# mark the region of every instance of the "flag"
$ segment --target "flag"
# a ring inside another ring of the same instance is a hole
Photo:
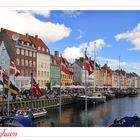
[[[8,80],[9,78],[8,74],[6,72],[2,67],[1,65],[0,68],[0,79],[3,80],[3,75],[5,78],[6,79]]]
[[[32,83],[33,87],[32,91],[34,95],[36,95],[43,96],[44,94],[41,90],[39,86],[35,80],[34,77]]]
[[[12,82],[8,80],[3,77],[3,90],[4,94],[8,94],[9,97],[9,94],[13,93],[14,94],[18,94],[19,90],[13,83],[12,85]]]
[[[3,77],[7,80],[9,80],[9,77],[6,71],[3,69],[2,72]]]
[[[16,77],[20,75],[20,72],[16,67],[13,61],[10,61],[10,74],[12,74],[16,76]]]
[[[64,58],[62,56],[61,59],[61,68],[63,72],[64,70],[64,73],[67,69],[66,63]]]
[[[92,63],[88,58],[86,54],[85,55],[86,66],[86,70],[87,70],[89,75],[92,73],[94,68]]]
[[[3,73],[2,66],[0,66],[0,78],[2,81]]]
[[[13,74],[14,76],[15,72],[16,67],[13,61],[10,61],[10,74]]]

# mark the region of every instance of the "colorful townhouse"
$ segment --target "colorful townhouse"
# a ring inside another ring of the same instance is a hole
[[[52,86],[56,85],[60,85],[60,73],[61,75],[60,70],[60,65],[57,60],[58,59],[54,59],[57,58],[53,56],[57,56],[57,52],[58,53],[56,50],[54,55],[51,55],[51,59],[50,70],[50,81]]]
[[[58,51],[56,52],[55,53],[54,58],[57,62],[57,64],[61,65],[61,84],[62,86],[66,86],[73,85],[73,69],[71,64],[68,64],[70,63],[66,60],[67,59],[62,57],[62,55],[60,58],[59,53]]]
[[[24,87],[22,86],[28,85],[30,84],[31,74],[32,73],[33,73],[35,78],[36,76],[36,51],[37,53],[36,48],[35,46],[28,37],[27,35],[20,34],[16,32],[1,28],[0,36],[2,41],[1,47],[4,48],[5,48],[6,52],[7,55],[3,55],[4,58],[5,56],[5,64],[2,62],[1,64],[4,69],[8,71],[10,65],[10,61],[13,61],[18,69],[20,70],[21,74],[21,75],[17,77],[13,77],[12,81],[15,81],[16,86],[19,88]],[[9,76],[12,77],[12,75]],[[1,57],[2,59],[2,54]]]
[[[36,80],[41,88],[46,89],[47,89],[47,85],[46,85],[49,81],[50,83],[50,51],[48,47],[42,40],[42,39],[39,38],[38,35],[33,36],[35,37],[31,36],[27,36],[29,37],[31,41],[34,45],[36,49],[36,67],[37,65],[36,70]]]
[[[113,72],[110,67],[106,64],[103,66],[102,67],[102,68],[104,72],[104,86],[105,88],[109,88],[112,87],[112,72]]]
[[[46,84],[49,80],[50,82],[50,53],[49,49],[45,44],[37,35],[33,37],[27,33],[25,35],[10,30],[4,29],[2,27],[0,34],[0,40],[2,41],[1,46],[2,49],[0,50],[6,50],[5,53],[2,51],[0,52],[7,55],[3,55],[0,59],[5,61],[1,62],[2,67],[8,72],[9,66],[10,61],[13,61],[15,64],[17,68],[21,73],[21,75],[17,77],[12,77],[12,75],[9,76],[14,79],[11,80],[14,81],[15,81],[15,85],[20,89],[21,89],[27,85],[30,85],[31,77],[31,73],[33,73],[33,77],[36,79],[39,84],[40,87],[42,88],[46,88]],[[3,59],[2,57],[3,57],[5,58]]]
[[[75,61],[72,65],[74,73],[74,83],[80,85],[85,85],[85,78],[86,76],[86,81],[88,85],[93,85],[94,83],[94,77],[93,73],[89,76],[87,68],[85,71],[85,59],[82,57],[78,58],[80,59],[75,59]]]

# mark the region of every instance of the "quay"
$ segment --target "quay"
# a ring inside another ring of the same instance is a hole
[[[33,99],[32,101],[32,105],[33,109],[41,108],[45,108],[45,109],[53,107],[55,107],[59,106],[59,104],[60,98],[58,97],[56,98],[46,99],[42,98],[44,99]],[[31,105],[31,101],[29,100],[19,100],[17,101],[10,101],[9,104],[9,109],[11,110],[13,106],[16,106],[17,108],[26,107],[30,107]],[[75,102],[74,98],[73,98],[69,96],[63,96],[65,97],[61,97],[61,101],[62,105],[64,105],[71,104]],[[7,106],[7,101],[4,101],[3,105],[1,101],[0,103],[0,106]]]

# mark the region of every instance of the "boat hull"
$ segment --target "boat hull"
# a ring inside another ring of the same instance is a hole
[[[87,95],[87,103],[89,105],[97,104],[104,103],[106,101],[106,97],[105,96],[101,97],[93,97],[95,96],[89,97]],[[77,101],[83,104],[85,104],[85,99],[86,97],[84,96],[79,96],[78,98],[77,96]]]

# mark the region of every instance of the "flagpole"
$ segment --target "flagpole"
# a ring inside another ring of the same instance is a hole
[[[31,71],[31,112],[33,108],[32,104],[33,94],[32,93],[33,85],[32,81],[33,83],[33,73]]]
[[[62,103],[61,99],[62,101],[61,96],[61,80],[62,76],[61,78],[61,72],[62,60],[62,55],[60,55],[60,92],[59,90],[60,94],[60,96],[59,100],[60,98],[59,103],[59,126],[61,126],[61,101]]]
[[[85,127],[87,127],[87,80],[86,67],[86,53],[87,49],[86,47],[85,54]]]
[[[9,102],[10,90],[8,92],[8,97],[7,98],[8,104],[7,108],[8,112],[7,116],[9,117],[10,116],[9,113]]]

